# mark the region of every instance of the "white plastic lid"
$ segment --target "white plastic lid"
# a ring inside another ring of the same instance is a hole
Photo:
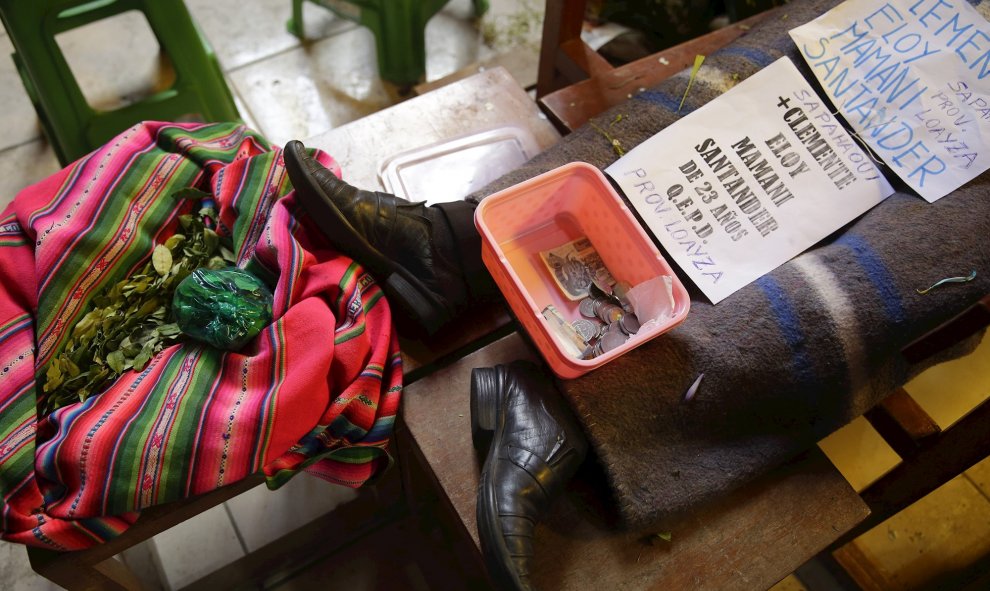
[[[379,176],[386,191],[413,201],[425,201],[429,204],[460,200],[529,160],[539,152],[538,144],[528,130],[514,126],[505,126],[448,139],[426,146],[402,152],[389,157],[380,165]]]

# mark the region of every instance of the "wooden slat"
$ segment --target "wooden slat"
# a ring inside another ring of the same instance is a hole
[[[832,549],[837,549],[928,494],[990,455],[990,400],[989,398],[939,435],[937,444],[924,446],[860,493],[872,512],[869,518],[834,543]]]
[[[599,74],[591,78],[539,97],[539,104],[559,129],[566,133],[579,127],[596,115],[628,99],[642,89],[649,89],[660,82],[692,65],[696,55],[709,55],[743,35],[753,26],[764,20],[779,14],[779,8],[755,15],[737,23],[701,36],[655,54]]]
[[[941,431],[939,426],[903,388],[899,388],[865,414],[865,417],[901,458],[908,458],[914,455],[920,447],[933,441]]]
[[[583,22],[586,0],[547,0],[546,4],[541,45],[537,86],[537,96],[542,96],[574,81],[561,76],[557,68],[558,56],[558,50],[561,45],[574,39],[579,39]]]
[[[564,42],[559,48],[556,63],[557,69],[567,78],[573,80],[580,80],[605,75],[614,69],[612,65],[594,50],[579,38]]]
[[[63,553],[32,547],[27,549],[32,568],[40,574],[66,588],[73,589],[132,589],[135,577],[119,565],[101,565],[124,550],[234,497],[263,482],[263,475],[255,474],[236,483],[199,496],[149,508],[143,511],[137,522],[121,535],[97,546],[85,550]]]
[[[980,300],[969,309],[925,335],[903,349],[902,354],[909,363],[917,363],[933,356],[961,342],[967,338],[990,326],[990,294]]]
[[[851,543],[833,552],[834,559],[863,591],[886,591],[889,587],[889,581],[878,572],[876,564],[867,556],[857,544]]]

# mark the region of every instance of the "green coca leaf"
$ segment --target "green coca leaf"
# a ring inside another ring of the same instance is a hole
[[[86,312],[71,329],[63,347],[42,370],[44,376],[42,413],[47,414],[62,406],[84,400],[89,396],[100,393],[108,383],[130,369],[143,369],[154,355],[184,338],[172,315],[172,299],[177,287],[196,269],[208,266],[225,266],[223,261],[231,250],[230,238],[219,235],[205,225],[204,219],[217,217],[213,207],[200,207],[197,214],[182,214],[178,218],[182,231],[171,236],[154,248],[146,263],[129,277],[119,278],[101,292],[93,295]],[[200,199],[208,195],[197,189],[190,188],[176,191],[175,198]]]

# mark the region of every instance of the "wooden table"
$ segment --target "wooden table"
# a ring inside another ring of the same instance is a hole
[[[673,540],[668,543],[655,539],[656,531],[618,531],[602,521],[600,507],[588,506],[597,496],[584,494],[590,480],[601,478],[592,471],[581,475],[555,507],[547,520],[537,528],[533,582],[541,591],[597,589],[765,589],[778,582],[866,517],[868,510],[857,494],[817,447],[796,460],[764,476],[716,504],[668,525]],[[406,387],[403,414],[413,447],[412,456],[432,471],[441,492],[440,500],[453,515],[460,534],[475,552],[480,552],[476,518],[476,496],[481,471],[471,444],[469,398],[470,372],[473,367],[486,367],[520,358],[537,359],[537,355],[519,334],[512,334]]]
[[[538,528],[534,580],[540,590],[600,588],[753,589],[769,587],[804,563],[865,517],[868,512],[859,497],[821,452],[816,449],[718,504],[672,525],[673,543],[650,544],[643,540],[652,532],[619,532],[598,521],[601,511],[583,506],[576,489],[558,504],[547,522]],[[471,317],[427,343],[403,341],[407,378],[399,436],[405,495],[425,497],[411,500],[414,507],[427,512],[433,500],[473,564],[482,569],[475,513],[480,464],[471,445],[469,397],[470,369],[537,356],[501,309]],[[545,149],[557,140],[557,134],[516,82],[500,67],[454,83],[305,142],[328,151],[340,162],[346,180],[364,189],[381,189],[378,166],[390,154],[510,121],[527,126]],[[427,483],[412,482],[418,472]]]
[[[619,532],[600,522],[600,510],[582,505],[587,496],[575,490],[556,505],[548,521],[537,529],[534,580],[540,590],[601,588],[754,589],[771,587],[868,515],[861,499],[818,448],[792,463],[764,477],[718,504],[672,525],[673,542],[652,544],[644,541],[652,532]],[[439,503],[438,515],[446,516],[449,529],[461,540],[469,561],[482,568],[475,513],[480,464],[471,445],[469,399],[470,370],[520,358],[539,358],[501,309],[474,316],[428,343],[403,342],[407,378],[399,436],[405,495],[427,497],[411,500],[414,507],[427,512],[431,501]],[[559,138],[532,101],[504,69],[495,68],[435,90],[305,142],[330,152],[340,163],[346,180],[364,189],[380,189],[379,163],[391,154],[508,121],[527,126],[545,149]],[[586,476],[571,489],[584,485],[595,476]],[[427,483],[412,482],[418,472]]]

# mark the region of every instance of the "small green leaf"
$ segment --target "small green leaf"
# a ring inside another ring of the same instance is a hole
[[[56,363],[53,362],[49,364],[46,373],[46,383],[44,387],[44,391],[47,392],[55,389],[62,383],[62,373]]]
[[[68,375],[72,378],[74,378],[80,375],[80,369],[70,358],[63,356],[61,359],[63,368]]]
[[[186,237],[182,234],[174,234],[165,241],[164,245],[171,250],[174,250],[185,242]]]
[[[203,232],[204,244],[207,254],[213,254],[218,248],[220,239],[217,233],[208,228],[204,228]]]
[[[131,363],[132,367],[135,371],[139,371],[143,370],[145,366],[150,360],[151,356],[149,351],[142,349],[142,351],[135,357]]]
[[[153,265],[157,273],[162,276],[168,275],[171,270],[173,261],[171,252],[167,246],[163,245],[157,245],[152,254],[152,259]]]
[[[158,331],[161,336],[165,338],[176,336],[181,334],[181,330],[176,323],[171,323],[167,324],[164,324],[158,327]]]
[[[123,352],[119,350],[115,350],[107,355],[107,364],[114,373],[119,374],[123,373],[126,360],[125,360]]]
[[[98,310],[94,310],[87,313],[73,328],[71,335],[73,337],[83,339],[85,334],[92,334],[95,330],[97,323],[100,321],[101,315]]]

